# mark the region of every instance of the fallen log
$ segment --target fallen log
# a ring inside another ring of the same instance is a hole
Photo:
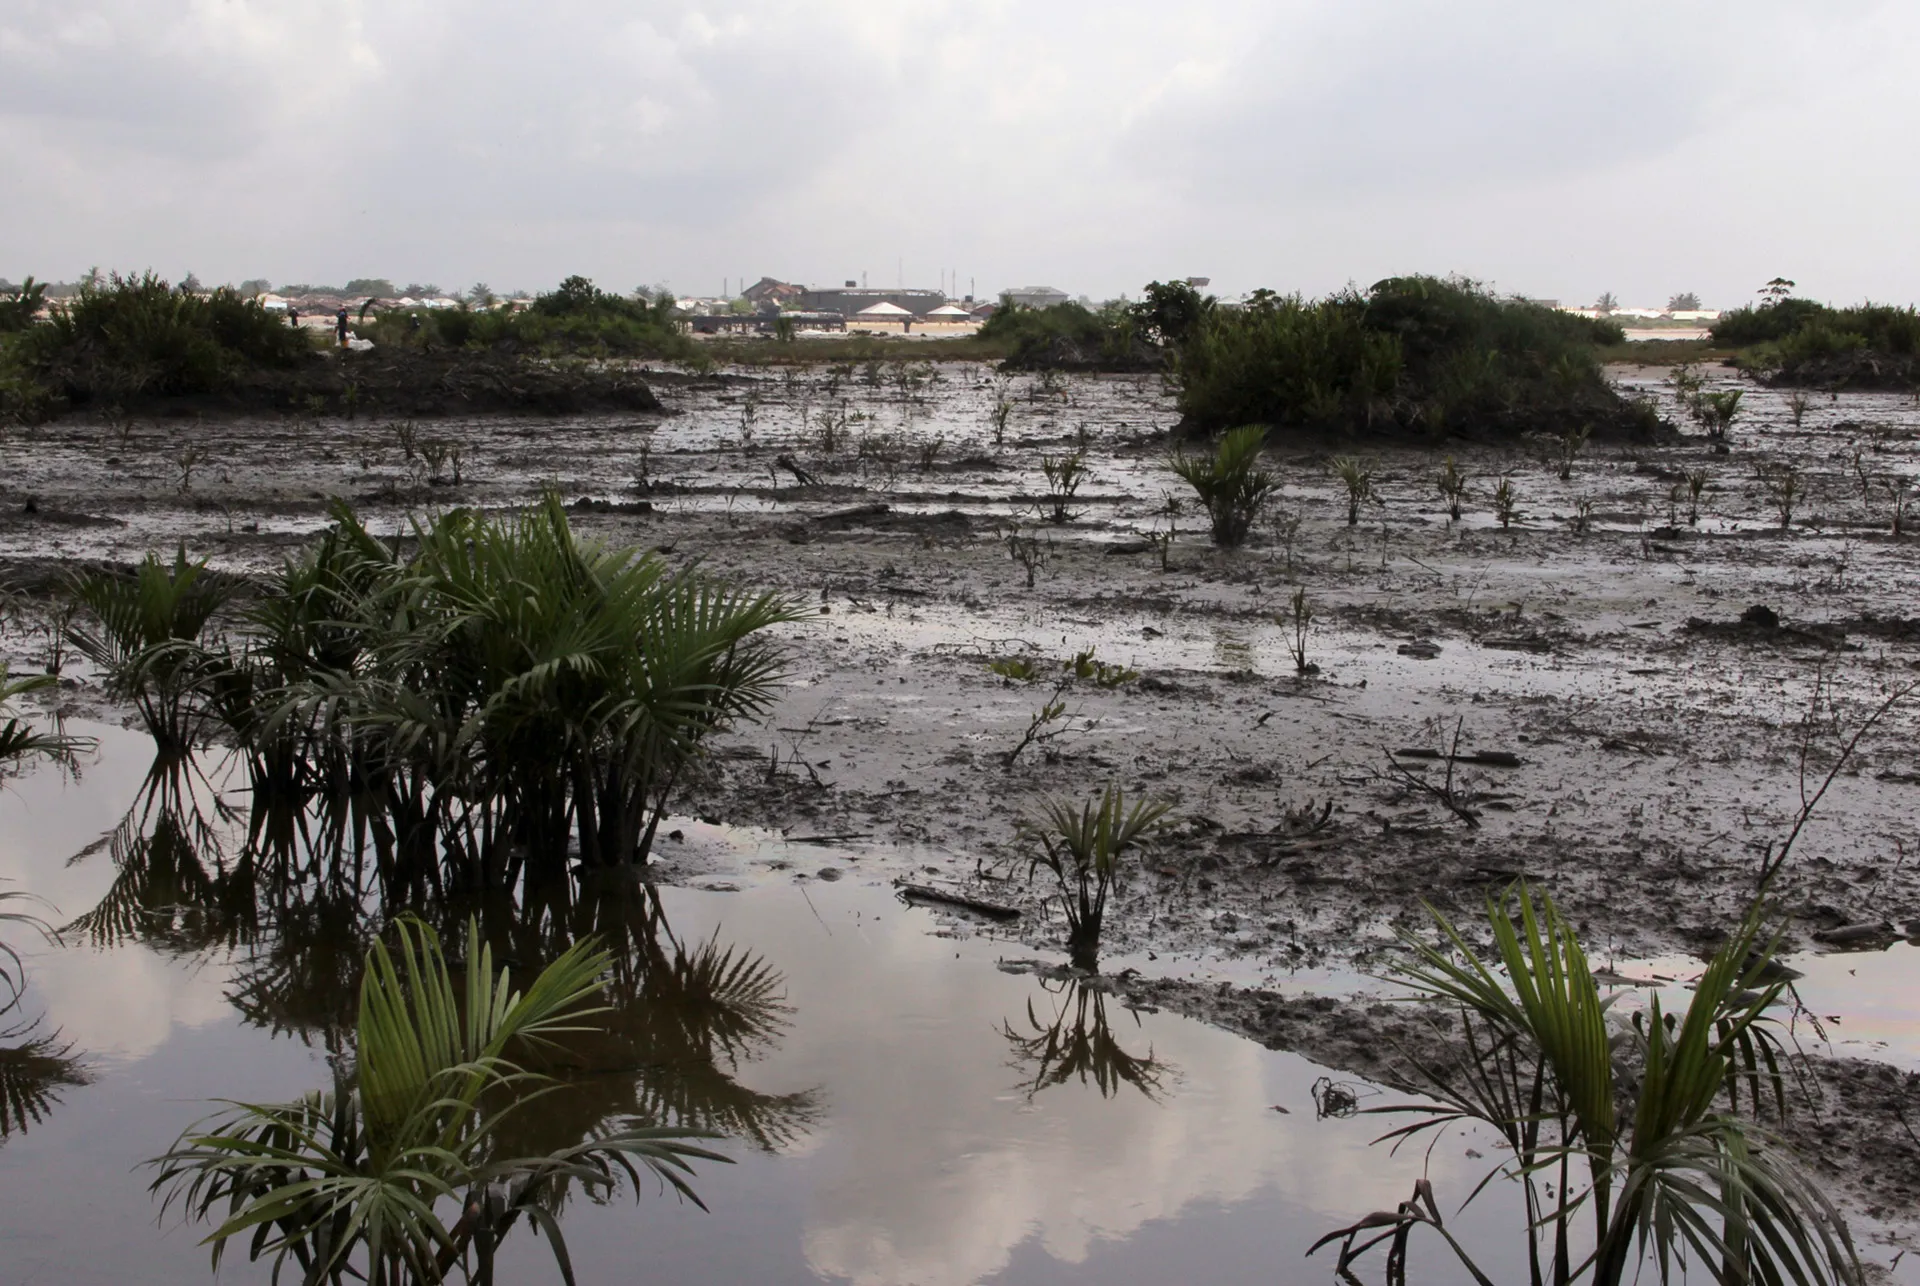
[[[1018,908],[983,901],[963,894],[925,885],[901,882],[895,884],[899,895],[907,903],[931,903],[964,909],[1003,922],[1019,918],[1022,913]]]

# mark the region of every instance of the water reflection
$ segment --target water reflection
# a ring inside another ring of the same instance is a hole
[[[114,870],[104,895],[65,929],[71,937],[102,949],[139,945],[177,958],[221,958],[227,966],[226,999],[249,1025],[325,1049],[336,1072],[335,1095],[351,1084],[360,987],[368,950],[391,917],[405,911],[425,919],[446,943],[462,942],[470,915],[498,960],[524,980],[577,942],[592,938],[610,950],[612,963],[596,1016],[556,1046],[521,1052],[524,1063],[557,1079],[559,1089],[504,1119],[490,1145],[501,1155],[546,1155],[612,1132],[653,1125],[713,1131],[769,1153],[798,1148],[822,1115],[817,1090],[765,1094],[740,1083],[741,1067],[775,1050],[793,1019],[783,974],[763,957],[711,934],[688,942],[675,933],[658,891],[633,872],[587,874],[580,882],[518,894],[502,891],[424,896],[415,881],[392,879],[393,849],[366,838],[392,832],[391,823],[317,796],[292,809],[284,792],[256,793],[245,811],[229,804],[220,787],[240,774],[221,764],[209,771],[188,755],[156,758],[117,825],[68,863],[106,860]],[[39,1118],[56,1087],[84,1076],[65,1049],[43,1040],[23,1046],[13,1064],[22,1085],[13,1129]],[[568,1200],[564,1185],[550,1199],[555,1212]],[[30,1093],[29,1071],[45,1086]]]
[[[0,1182],[16,1202],[0,1209],[0,1243],[48,1279],[106,1278],[204,1286],[206,1259],[189,1232],[156,1233],[139,1160],[162,1151],[208,1096],[280,1103],[354,1073],[352,1033],[364,950],[394,914],[412,910],[457,945],[473,913],[496,957],[523,981],[581,936],[596,935],[613,950],[604,1015],[539,1066],[564,1083],[498,1136],[503,1154],[543,1153],[643,1121],[717,1129],[734,1137],[735,1166],[702,1166],[697,1185],[714,1217],[670,1201],[600,1204],[553,1192],[579,1280],[622,1280],[643,1252],[653,1279],[977,1283],[1004,1273],[1010,1280],[1261,1281],[1321,1233],[1403,1193],[1412,1166],[1368,1151],[1365,1123],[1315,1119],[1309,1087],[1320,1069],[1182,1019],[1125,1009],[1118,997],[1073,977],[1036,978],[996,967],[998,943],[933,937],[927,918],[856,878],[812,888],[811,903],[779,877],[734,894],[659,888],[608,872],[518,897],[415,897],[368,877],[314,878],[308,840],[271,839],[243,790],[225,812],[213,797],[228,781],[217,766],[185,778],[141,777],[145,748],[131,771],[124,756],[103,761],[87,792],[30,788],[0,802],[0,848],[20,854],[28,887],[79,908],[92,935],[34,962],[56,1021],[98,1060],[87,1112],[60,1111],[0,1155]],[[74,866],[61,865],[78,835],[39,859],[34,826],[67,828],[99,798],[135,801],[127,822]],[[503,1280],[549,1280],[553,1270],[544,1238],[510,1238],[501,1249]],[[75,1192],[90,1194],[85,1216],[69,1207]]]
[[[60,1102],[62,1090],[87,1085],[93,1079],[69,1044],[54,1034],[40,1033],[38,1021],[0,1030],[0,1145],[44,1121],[48,1113]]]
[[[257,931],[255,868],[247,849],[236,863],[226,860],[225,838],[236,818],[193,757],[165,755],[155,758],[130,807],[111,831],[73,856],[70,865],[106,852],[116,870],[113,883],[98,903],[64,930],[105,948],[135,941],[183,954],[249,942]]]
[[[1002,1024],[1002,1033],[1013,1048],[1014,1064],[1026,1078],[1023,1088],[1029,1098],[1045,1089],[1074,1082],[1096,1085],[1102,1097],[1111,1097],[1129,1085],[1149,1099],[1157,1099],[1170,1069],[1155,1057],[1150,1044],[1144,1056],[1128,1052],[1115,1037],[1107,1015],[1108,996],[1098,979],[1071,977],[1056,983],[1042,983],[1042,996],[1053,1001],[1051,1018],[1043,1021],[1031,996],[1026,1006],[1026,1030],[1017,1030],[1011,1021]],[[1134,1027],[1140,1029],[1138,1015],[1133,1015]]]

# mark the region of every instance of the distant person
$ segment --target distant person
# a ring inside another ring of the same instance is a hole
[[[349,325],[349,312],[343,304],[337,311],[335,322],[336,333],[339,345],[343,348],[348,347]]]
[[[289,304],[288,313],[290,324],[293,328],[298,329],[300,322],[300,314],[298,308],[290,305]]]

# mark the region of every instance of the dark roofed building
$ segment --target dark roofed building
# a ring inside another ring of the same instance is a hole
[[[851,317],[876,304],[887,303],[904,309],[918,318],[947,302],[946,296],[938,290],[843,287],[806,290],[802,303],[807,310],[836,312]]]
[[[806,292],[804,287],[763,276],[759,281],[742,291],[742,297],[751,305],[757,309],[770,305],[777,308],[787,307],[798,304]]]

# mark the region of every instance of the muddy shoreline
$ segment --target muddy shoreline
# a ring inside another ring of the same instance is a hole
[[[1426,904],[1470,921],[1488,893],[1523,875],[1549,888],[1599,960],[1699,953],[1721,938],[1751,895],[1758,867],[1866,717],[1920,669],[1911,541],[1890,534],[1888,480],[1920,475],[1920,409],[1889,394],[1845,393],[1794,422],[1781,395],[1750,386],[1731,458],[1698,439],[1589,447],[1569,470],[1521,445],[1452,444],[1472,483],[1463,521],[1451,522],[1433,481],[1436,453],[1362,442],[1381,497],[1352,525],[1322,448],[1281,446],[1284,502],[1246,550],[1211,549],[1189,506],[1161,560],[1174,411],[1157,376],[1040,378],[954,364],[873,376],[791,368],[654,382],[665,414],[443,416],[432,434],[462,448],[460,481],[433,472],[390,414],[60,421],[15,435],[0,499],[0,578],[30,595],[0,639],[16,669],[45,663],[41,603],[73,561],[123,562],[179,544],[237,575],[271,568],[323,526],[332,497],[348,497],[383,535],[424,507],[515,505],[557,486],[580,530],[792,595],[819,608],[817,619],[789,629],[792,680],[767,722],[730,733],[679,804],[687,813],[841,844],[863,878],[931,882],[1024,910],[1019,932],[1035,950],[1058,951],[1062,934],[1023,879],[1012,821],[1044,793],[1085,794],[1108,782],[1174,799],[1182,824],[1128,881],[1109,913],[1106,950],[1136,1000],[1186,1012],[1363,1076],[1388,1079],[1380,1006],[1342,983],[1383,966],[1400,931],[1423,931]],[[1920,702],[1904,701],[1862,738],[1801,835],[1779,887],[1789,947],[1841,926],[1920,919],[1920,871],[1909,855],[1920,810]],[[1900,1224],[1920,1187],[1920,1151],[1898,1123],[1920,1119],[1920,1090],[1861,1063],[1811,1058],[1821,1105],[1805,1138],[1863,1209]],[[1088,646],[1141,675],[1116,689],[1074,688],[1058,734],[1005,763],[1046,692],[987,670],[1008,656],[1053,663]],[[1047,523],[1040,459],[1084,444],[1091,473],[1064,523]],[[665,851],[660,877],[685,883],[737,875],[722,857]],[[1304,673],[1288,650],[1287,600],[1302,585],[1313,606]],[[116,717],[106,696],[79,672],[57,698],[68,714]],[[1792,466],[1801,491],[1785,522],[1758,464]],[[1656,370],[1615,369],[1625,391],[1674,401]],[[1511,528],[1489,511],[1500,477],[1521,497]],[[1032,588],[1008,538],[1033,542]],[[1676,486],[1705,472],[1697,514]]]

